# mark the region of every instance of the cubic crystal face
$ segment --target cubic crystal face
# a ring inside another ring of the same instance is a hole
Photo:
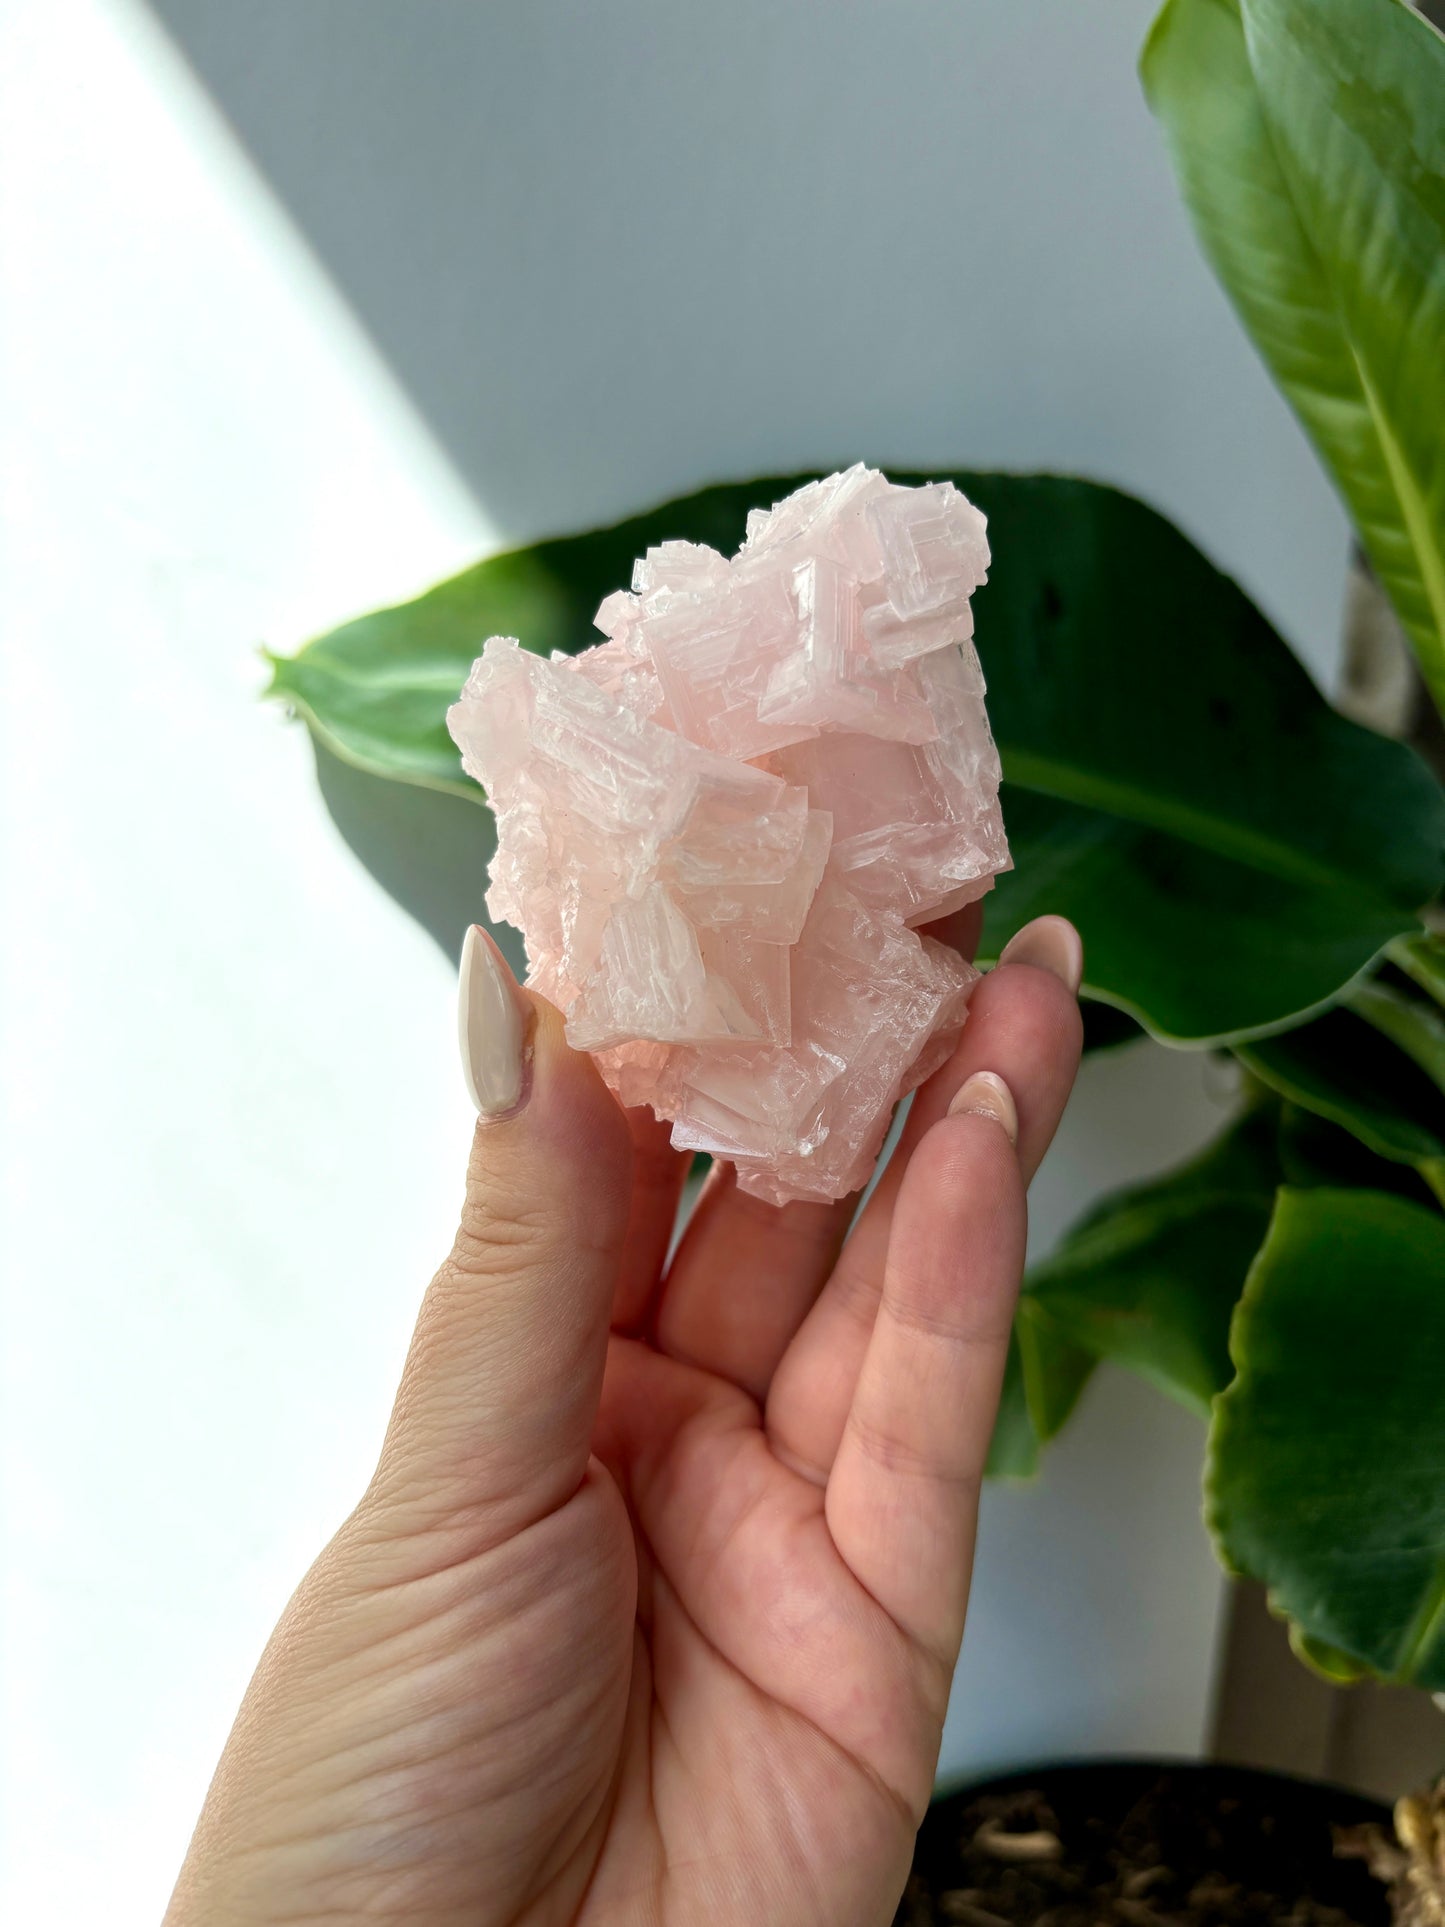
[[[736,557],[683,541],[664,542],[635,564],[632,589],[607,596],[595,619],[607,640],[573,657],[538,658],[507,637],[488,640],[447,720],[468,772],[486,788],[498,824],[487,909],[525,934],[532,986],[562,1010],[570,1043],[592,1053],[620,1100],[673,1120],[673,1144],[734,1162],[741,1188],[773,1202],[843,1197],[867,1181],[896,1101],[946,1059],[963,1024],[974,968],[918,928],[983,895],[1010,862],[998,801],[999,766],[986,715],[969,600],[990,566],[984,518],[949,482],[908,489],[859,464],[752,514]]]

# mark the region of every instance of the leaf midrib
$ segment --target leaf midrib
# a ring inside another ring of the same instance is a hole
[[[1413,476],[1397,444],[1347,320],[1331,273],[1305,218],[1280,152],[1251,50],[1247,5],[1239,9],[1247,62],[1254,78],[1261,125],[1285,194],[1309,256],[1330,298],[1330,311],[1352,363],[1365,406],[1432,615],[1434,633],[1425,637],[1412,625],[1420,666],[1437,706],[1445,713],[1445,555],[1435,552],[1427,513],[1416,489]]]
[[[1394,907],[1374,881],[1313,856],[1246,823],[1232,821],[1178,798],[1172,798],[1123,780],[1109,778],[1039,753],[1000,743],[1006,782],[1175,836],[1192,845],[1288,881],[1364,895]]]
[[[1415,634],[1421,669],[1436,704],[1445,714],[1445,551],[1437,551],[1432,541],[1428,511],[1349,331],[1342,317],[1340,326],[1350,349],[1398,502],[1432,615],[1433,634],[1427,637]]]

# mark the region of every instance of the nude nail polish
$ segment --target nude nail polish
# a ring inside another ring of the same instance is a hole
[[[973,1114],[987,1117],[1001,1125],[1012,1143],[1017,1143],[1018,1123],[1015,1102],[1005,1081],[995,1073],[988,1071],[976,1071],[965,1081],[948,1106],[948,1115]]]
[[[1021,928],[1005,946],[999,958],[1000,963],[1029,965],[1047,970],[1062,980],[1072,995],[1077,995],[1083,975],[1083,944],[1078,931],[1066,918],[1056,915],[1045,915],[1033,920]]]
[[[459,985],[459,1032],[463,1070],[469,1094],[480,1116],[493,1119],[517,1108],[525,1093],[528,1051],[528,1015],[525,1001],[512,973],[492,937],[475,924],[468,929],[461,958]]]

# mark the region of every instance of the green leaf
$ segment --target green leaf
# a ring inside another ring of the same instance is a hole
[[[1351,1666],[1437,1691],[1445,1688],[1445,1466],[1445,1320],[1439,1315],[1445,1268],[1445,1217],[1373,1191],[1284,1190],[1239,1306],[1230,1339],[1237,1377],[1216,1402],[1206,1469],[1206,1514],[1223,1558],[1232,1569],[1265,1582],[1275,1609],[1289,1616],[1312,1656],[1337,1674]]]
[[[1351,1685],[1368,1676],[1370,1669],[1349,1655],[1323,1641],[1301,1632],[1297,1624],[1290,1623],[1290,1645],[1296,1656],[1331,1683],[1339,1685]]]
[[[1436,1003],[1445,1006],[1445,939],[1438,935],[1421,935],[1396,940],[1389,946],[1386,954],[1390,962],[1434,999]]]
[[[1162,1041],[1193,1046],[1218,1045],[1287,1025],[1324,1006],[1364,970],[1402,922],[1402,914],[1359,889],[1292,883],[1260,865],[1226,861],[1182,838],[1160,834],[1128,819],[1055,801],[1006,780],[1003,801],[1015,869],[987,900],[980,961],[993,962],[1013,932],[1035,916],[1051,911],[1071,918],[1084,934],[1087,995],[1115,1004]]]
[[[796,476],[706,489],[600,530],[548,540],[489,558],[405,604],[364,615],[315,639],[292,658],[270,656],[274,675],[267,693],[290,703],[337,755],[376,774],[485,800],[478,786],[464,775],[445,724],[445,710],[457,697],[472,661],[492,634],[514,635],[536,653],[571,652],[603,640],[591,623],[603,596],[630,582],[633,561],[656,543],[681,536],[732,551],[742,541],[748,510],[812,478]]]
[[[1348,997],[1349,1007],[1399,1050],[1445,1095],[1445,1014],[1432,1003],[1376,980],[1358,986]],[[1416,1166],[1437,1197],[1445,1202],[1445,1159],[1424,1159]]]
[[[1445,712],[1445,334],[1445,39],[1400,0],[1169,0],[1154,24],[1140,63],[1146,94],[1160,120],[1202,246],[1270,370],[1335,477],[1372,563],[1401,617],[1437,703]]]
[[[1412,1165],[1384,1159],[1366,1147],[1353,1133],[1293,1103],[1281,1103],[1277,1150],[1282,1182],[1297,1188],[1354,1188],[1390,1192],[1427,1207],[1435,1204],[1435,1194]]]
[[[1125,1045],[1139,1041],[1143,1034],[1137,1022],[1125,1012],[1115,1006],[1086,999],[1080,1004],[1083,1029],[1083,1050],[1085,1054],[1115,1050]]]
[[[1340,1007],[1295,1030],[1235,1047],[1237,1056],[1252,1073],[1285,1098],[1345,1128],[1380,1157],[1421,1167],[1445,1155],[1445,1094],[1422,1069],[1354,1011]]]
[[[962,476],[957,479],[988,513],[995,563],[978,603],[979,645],[988,675],[990,712],[1004,765],[1006,812],[1017,870],[990,900],[983,953],[992,954],[1021,923],[1046,906],[1076,916],[1085,935],[1089,987],[1163,1035],[1195,1041],[1274,1024],[1334,994],[1392,918],[1387,902],[1418,908],[1441,884],[1445,799],[1419,759],[1335,715],[1261,613],[1164,519],[1117,491],[1055,477]],[[1216,955],[1223,930],[1228,964]]]
[[[1349,996],[1349,1007],[1408,1056],[1441,1091],[1445,1093],[1445,1014],[1429,1003],[1374,980],[1358,986]]]
[[[1045,1311],[1057,1332],[1093,1353],[1124,1365],[1204,1416],[1230,1375],[1228,1336],[1231,1315],[1270,1218],[1278,1175],[1276,1106],[1268,1102],[1247,1113],[1197,1158],[1161,1178],[1112,1194],[1092,1210],[1046,1261],[1029,1271],[1021,1306]]]
[[[1043,908],[1072,915],[1084,934],[1090,996],[1132,1015],[1159,1036],[1199,1043],[1270,1029],[1334,998],[1388,941],[1419,928],[1416,912],[1441,883],[1445,800],[1416,755],[1335,715],[1261,613],[1182,536],[1146,506],[1109,488],[1071,479],[960,473],[955,479],[989,516],[995,568],[978,604],[979,644],[990,680],[990,710],[1005,769],[1004,805],[1017,867],[989,900],[982,955],[993,957],[1014,930]],[[479,797],[445,732],[444,712],[489,633],[515,634],[536,651],[574,650],[596,639],[589,622],[602,595],[629,580],[633,558],[661,539],[685,535],[731,551],[741,539],[748,508],[777,499],[804,478],[781,477],[711,489],[603,530],[487,560],[412,603],[354,620],[275,664],[272,692],[297,708],[337,754],[379,774]]]
[[[1026,1294],[1020,1297],[1013,1334],[1020,1354],[1025,1401],[1036,1438],[1044,1444],[1057,1435],[1072,1414],[1099,1360],[1093,1351],[1077,1343],[1041,1304]]]
[[[1024,1383],[1022,1360],[1016,1336],[1011,1334],[999,1407],[985,1470],[986,1476],[992,1479],[1026,1480],[1034,1476],[1038,1467],[1039,1443],[1029,1413]]]

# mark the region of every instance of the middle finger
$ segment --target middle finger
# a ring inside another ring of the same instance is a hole
[[[894,1206],[911,1150],[974,1070],[991,1070],[1002,1077],[1016,1098],[1019,1117],[1018,1155],[1025,1182],[1030,1180],[1054,1134],[1077,1069],[1083,1029],[1073,989],[1053,969],[1005,961],[988,974],[975,989],[961,1042],[950,1061],[917,1092],[903,1137],[825,1287],[778,1364],[767,1399],[767,1430],[777,1452],[797,1469],[823,1483],[833,1461],[876,1316]]]

